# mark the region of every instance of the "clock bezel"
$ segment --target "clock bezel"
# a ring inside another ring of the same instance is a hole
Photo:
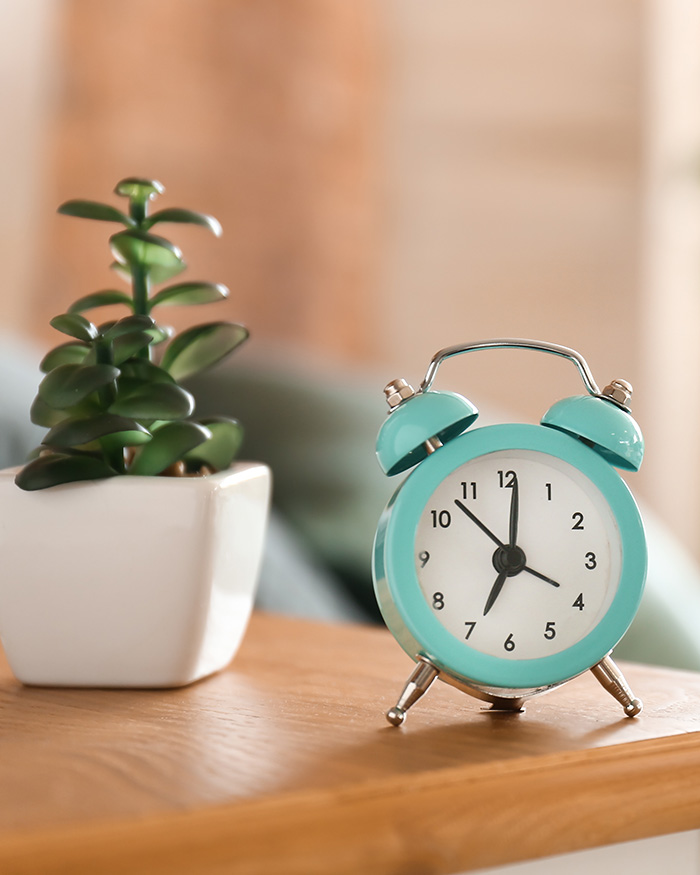
[[[612,650],[627,630],[639,607],[646,577],[647,555],[643,524],[635,500],[626,484],[608,462],[576,438],[547,426],[528,424],[499,424],[473,429],[450,441],[423,461],[406,479],[393,496],[380,521],[375,542],[373,570],[378,599],[385,622],[406,652],[415,659],[424,656],[438,667],[468,682],[507,689],[532,689],[564,682],[595,665]],[[529,659],[504,658],[482,653],[454,636],[440,622],[426,600],[420,586],[415,561],[415,540],[419,520],[436,487],[460,466],[478,457],[501,450],[530,450],[554,456],[576,467],[597,487],[610,507],[620,535],[622,558],[618,589],[608,610],[595,627],[581,640],[556,654]]]

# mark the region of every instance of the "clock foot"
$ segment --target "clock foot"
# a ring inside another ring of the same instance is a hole
[[[487,711],[491,712],[514,713],[520,713],[524,712],[524,698],[505,698],[492,696],[488,698],[491,704]]]
[[[405,719],[406,712],[429,688],[440,672],[426,658],[420,658],[414,670],[408,680],[395,706],[387,711],[386,716],[389,723],[394,726],[401,726]]]
[[[625,715],[629,717],[636,717],[643,709],[642,701],[635,697],[618,667],[610,657],[606,656],[601,662],[591,668],[593,674],[601,684],[623,707]]]

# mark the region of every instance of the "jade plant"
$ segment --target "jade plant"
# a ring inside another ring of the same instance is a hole
[[[115,289],[101,290],[80,298],[49,324],[70,339],[48,352],[40,366],[44,374],[31,410],[32,422],[49,429],[39,449],[17,475],[16,482],[23,490],[35,490],[73,481],[102,479],[118,475],[200,474],[228,468],[241,444],[242,430],[236,419],[220,418],[193,421],[194,398],[179,382],[222,360],[245,340],[249,334],[243,325],[220,321],[197,325],[178,334],[154,320],[153,310],[170,305],[191,305],[217,302],[229,296],[226,286],[216,283],[193,281],[161,286],[187,268],[179,248],[152,230],[165,223],[199,224],[219,236],[222,228],[211,215],[173,207],[149,213],[149,205],[165,188],[155,180],[128,178],[119,182],[114,193],[128,199],[128,212],[107,204],[86,200],[71,200],[59,206],[59,214],[116,223],[125,226],[109,238],[114,271],[130,285],[130,293]],[[99,323],[84,317],[83,312],[114,304],[123,305],[128,313],[118,320]]]

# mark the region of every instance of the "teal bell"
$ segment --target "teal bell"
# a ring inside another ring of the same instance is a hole
[[[572,435],[585,441],[613,466],[624,470],[637,471],[641,467],[644,450],[644,442],[639,426],[629,413],[612,401],[591,395],[580,395],[571,397],[558,401],[547,411],[541,421],[542,425],[549,426]]]
[[[378,461],[384,473],[390,476],[403,472],[422,461],[429,453],[428,443],[431,438],[438,438],[441,443],[445,443],[465,431],[478,418],[478,411],[470,401],[456,393],[444,391],[429,391],[416,393],[403,381],[397,381],[385,389],[392,410],[379,431],[376,450]]]

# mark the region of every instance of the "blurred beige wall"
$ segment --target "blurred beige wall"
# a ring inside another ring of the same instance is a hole
[[[43,187],[47,185],[50,152],[47,141],[56,73],[57,24],[58,0],[28,0],[24,4],[11,0],[0,0],[0,117],[2,121],[2,138],[0,166],[0,191],[3,197],[0,212],[0,260],[3,286],[0,292],[0,330],[29,330],[28,315],[32,311],[39,260],[46,246]]]
[[[677,422],[692,436],[700,418],[698,394],[692,381],[698,370],[700,314],[700,246],[698,190],[700,95],[698,3],[693,0],[505,0],[493,4],[477,0],[197,0],[29,0],[22,4],[0,0],[1,103],[6,130],[0,243],[6,283],[0,298],[1,325],[49,341],[48,319],[81,294],[113,284],[106,242],[110,227],[54,216],[55,206],[67,197],[107,198],[118,177],[134,174],[157,176],[168,188],[163,203],[211,211],[225,225],[220,242],[198,228],[169,228],[191,266],[190,275],[230,284],[233,297],[216,315],[248,322],[256,341],[377,374],[377,391],[394,375],[418,381],[436,349],[465,340],[516,334],[573,346],[585,355],[601,385],[618,376],[636,384],[634,410],[648,438],[644,472],[632,482],[700,556],[700,456],[686,437],[679,453]],[[506,409],[511,418],[536,419],[555,399],[581,390],[575,371],[566,362],[526,353],[486,353],[446,364],[438,384],[462,390],[481,407]]]
[[[642,228],[644,123],[644,5],[634,0],[537,0],[485,3],[474,0],[448,0],[428,5],[417,0],[396,0],[384,6],[387,53],[387,198],[389,233],[385,249],[383,296],[387,351],[392,360],[426,362],[433,350],[459,340],[504,336],[534,337],[578,348],[587,358],[603,383],[618,375],[634,382],[639,373],[638,342],[642,315],[637,306]],[[492,396],[520,415],[538,416],[555,397],[578,390],[575,371],[564,363],[522,354],[498,354],[456,365],[486,402]]]
[[[647,89],[645,140],[645,234],[641,256],[642,280],[636,305],[642,316],[642,332],[638,345],[643,364],[640,385],[644,392],[643,419],[648,444],[642,484],[650,504],[669,523],[675,532],[700,559],[700,453],[696,436],[700,433],[700,394],[697,383],[700,372],[700,50],[700,5],[694,0],[658,0],[648,6],[647,72],[645,78]]]

